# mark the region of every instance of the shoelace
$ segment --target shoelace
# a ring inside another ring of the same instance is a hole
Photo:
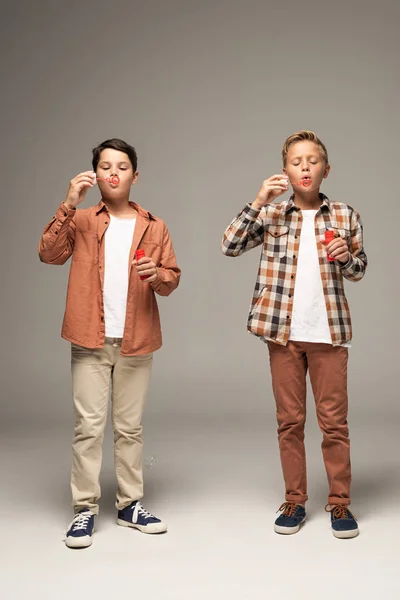
[[[143,508],[139,502],[138,504],[138,513],[146,519],[152,518],[155,519],[157,518],[152,514]]]
[[[290,517],[293,516],[296,512],[299,505],[295,503],[289,502],[284,502],[280,507],[277,512],[281,512],[282,510],[282,514],[286,517]]]
[[[68,529],[72,526],[74,531],[81,530],[79,529],[84,529],[87,527],[90,517],[91,519],[92,513],[90,512],[85,512],[81,513],[78,513],[74,518],[71,523],[70,527]]]
[[[354,518],[349,513],[349,511],[346,505],[340,505],[332,506],[328,503],[325,507],[325,511],[327,512],[331,512],[336,519],[341,519]]]

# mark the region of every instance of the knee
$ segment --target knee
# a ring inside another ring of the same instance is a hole
[[[104,434],[105,422],[95,418],[79,417],[75,420],[75,440],[89,439],[96,440],[101,439]]]
[[[133,440],[140,441],[142,436],[143,429],[142,424],[138,424],[134,426],[129,426],[129,427],[113,422],[114,439],[119,439],[123,438],[127,440]]]
[[[348,427],[347,419],[345,416],[341,418],[331,418],[333,417],[325,418],[320,418],[318,422],[319,422],[319,426],[324,436],[328,438],[347,437],[349,432]]]
[[[280,417],[278,416],[278,435],[292,434],[296,434],[296,435],[304,433],[305,424],[306,420],[306,416],[302,414],[294,415]]]

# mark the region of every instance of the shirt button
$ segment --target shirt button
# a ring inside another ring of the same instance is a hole
[[[287,296],[290,298],[293,296],[290,294]]]
[[[117,343],[113,343],[113,347],[116,347],[114,348],[118,347],[119,344]]]
[[[106,226],[108,223],[109,222],[105,222]]]
[[[296,255],[293,255],[293,259],[296,259]]]
[[[295,235],[295,239],[298,239],[298,237],[299,236]]]
[[[291,316],[287,315],[286,319],[290,319],[290,317]]]
[[[294,275],[291,275],[291,279],[294,279]]]

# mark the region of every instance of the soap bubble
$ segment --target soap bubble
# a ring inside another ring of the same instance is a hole
[[[150,469],[155,465],[156,461],[156,457],[155,456],[151,456],[144,459],[144,466],[148,469]]]

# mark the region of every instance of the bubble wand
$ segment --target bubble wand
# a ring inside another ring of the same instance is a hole
[[[96,177],[96,180],[99,181],[105,181],[112,184],[117,185],[121,182],[120,181],[119,177],[115,175],[115,176],[104,178]]]

